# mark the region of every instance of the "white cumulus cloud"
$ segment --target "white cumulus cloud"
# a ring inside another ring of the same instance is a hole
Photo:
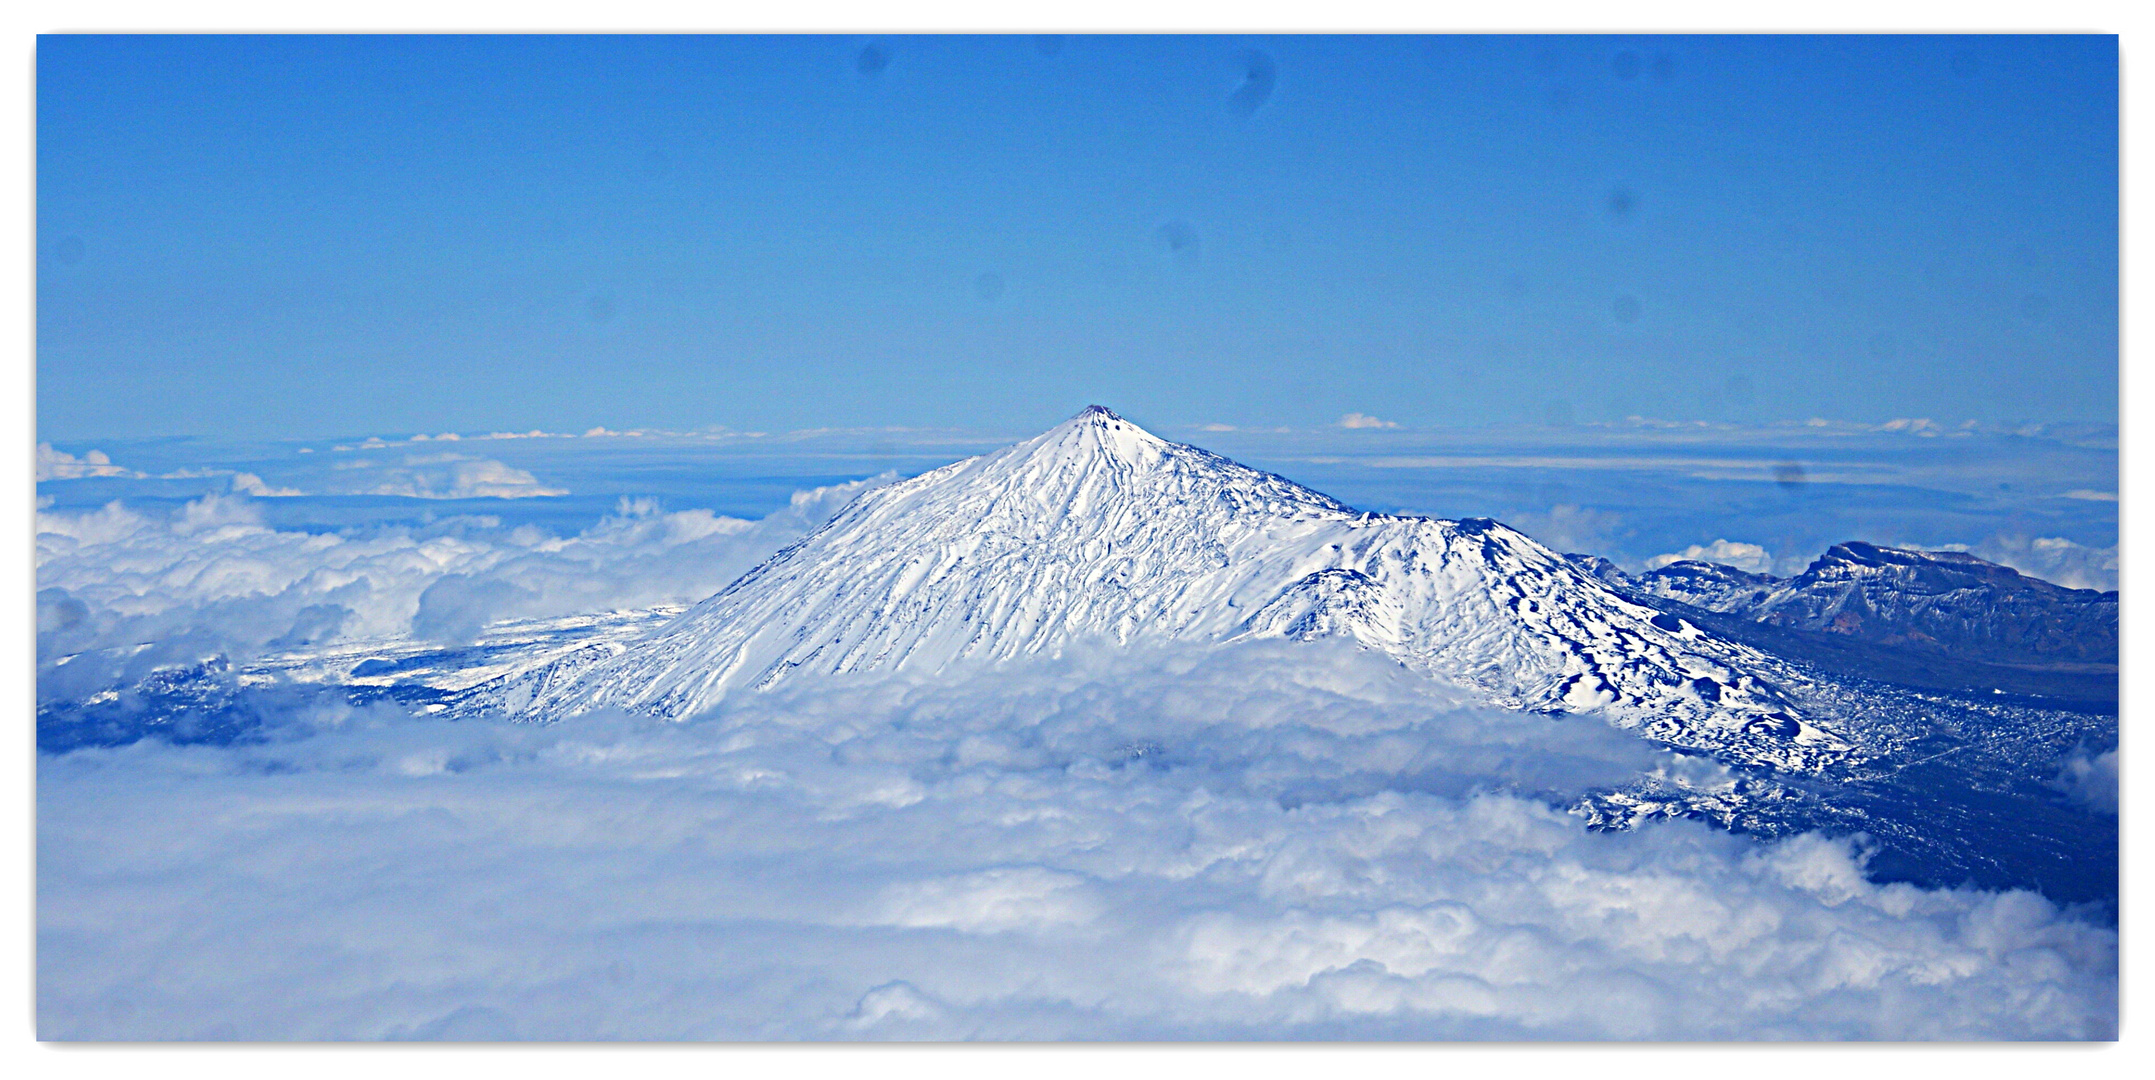
[[[516,498],[566,495],[568,490],[544,485],[533,474],[498,461],[456,454],[410,455],[399,464],[379,464],[367,459],[355,459],[339,474],[356,478],[330,493],[386,495],[433,499]]]
[[[238,472],[233,475],[230,486],[234,492],[257,497],[296,497],[306,494],[299,489],[273,486],[267,483],[259,476],[252,473]]]
[[[57,450],[49,443],[38,443],[35,452],[35,479],[40,482],[50,480],[113,477],[139,478],[145,474],[114,464],[105,452],[93,449],[88,451],[80,458],[66,452]]]
[[[2118,751],[2114,749],[2091,755],[2084,747],[2066,756],[2054,784],[2077,803],[2115,816],[2119,808],[2119,770]]]
[[[1337,423],[1341,428],[1356,429],[1395,428],[1399,426],[1394,422],[1384,420],[1358,412],[1351,412],[1342,416]]]
[[[2118,589],[2119,551],[2115,544],[2104,547],[2086,545],[2061,537],[2032,537],[2022,534],[1999,533],[1964,549],[1983,559],[2013,568],[2027,575],[2068,587],[2109,591]]]
[[[1760,545],[1717,539],[1710,544],[1689,546],[1678,552],[1656,555],[1646,560],[1645,569],[1652,570],[1680,561],[1700,561],[1725,565],[1751,573],[1769,573],[1774,565],[1771,554]]]

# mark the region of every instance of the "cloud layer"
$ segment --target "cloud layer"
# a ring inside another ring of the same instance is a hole
[[[1289,642],[1205,655],[1067,657],[940,680],[888,678],[796,686],[685,725],[606,715],[548,727],[418,721],[384,710],[315,709],[258,745],[220,749],[144,743],[40,759],[39,1032],[41,1038],[2101,1038],[2115,1031],[2115,935],[2030,895],[1872,884],[1854,843],[1806,835],[1766,846],[1684,821],[1598,834],[1556,809],[1585,787],[1677,765],[1656,750],[1598,724],[1473,710],[1364,653]]]
[[[648,500],[622,500],[613,516],[565,538],[532,526],[509,528],[487,516],[453,516],[425,526],[388,526],[321,533],[272,529],[245,496],[204,496],[168,514],[132,511],[118,501],[93,511],[41,511],[37,516],[40,694],[81,694],[163,663],[189,662],[219,653],[243,659],[267,648],[415,633],[444,642],[465,642],[489,621],[697,602],[718,590],[773,551],[815,527],[874,480],[801,491],[784,508],[757,523],[698,510],[667,512]],[[149,649],[91,656],[55,669],[50,660],[98,650],[130,650],[145,642]]]

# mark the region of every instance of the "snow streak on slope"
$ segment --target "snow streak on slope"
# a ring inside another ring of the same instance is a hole
[[[1344,637],[1510,708],[1595,712],[1673,743],[1732,750],[1751,760],[1785,766],[1814,765],[1848,749],[1837,737],[1796,717],[1779,683],[1788,674],[1769,657],[1627,600],[1526,536],[1485,518],[1453,521],[1359,513],[1323,495],[1201,450],[1162,440],[1096,406],[1039,437],[865,494],[823,526],[644,641],[602,647],[475,689],[458,708],[551,719],[610,705],[673,718],[693,715],[744,689],[767,689],[798,675],[945,670],[956,664],[1055,655],[1079,641],[1110,641],[1130,648],[1171,641]]]

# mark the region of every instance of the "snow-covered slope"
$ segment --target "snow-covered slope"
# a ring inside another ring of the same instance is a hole
[[[1442,520],[1362,513],[1284,479],[1148,433],[1096,406],[1033,439],[866,493],[825,525],[645,639],[625,645],[604,644],[474,689],[455,707],[546,719],[612,706],[676,718],[697,714],[731,695],[809,676],[944,670],[958,664],[1002,662],[1102,641],[1138,649],[1154,643],[1346,637],[1508,708],[1595,714],[1677,744],[1738,751],[1746,759],[1789,766],[1811,765],[1848,749],[1837,737],[1797,716],[1785,691],[1791,675],[1777,660],[1632,601],[1528,537],[1489,519]]]

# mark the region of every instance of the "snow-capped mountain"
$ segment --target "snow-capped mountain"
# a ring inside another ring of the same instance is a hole
[[[1847,750],[1836,736],[1795,714],[1780,662],[1626,598],[1531,538],[1486,518],[1451,521],[1358,512],[1326,496],[1197,448],[1165,441],[1096,405],[1038,437],[865,493],[826,524],[650,636],[625,645],[603,644],[475,688],[454,707],[546,720],[611,706],[677,718],[701,712],[729,696],[803,677],[901,671],[938,672],[959,664],[1053,654],[1086,641],[1140,648],[1152,643],[1343,636],[1509,708],[1592,713],[1674,743],[1737,750],[1750,759],[1797,766]]]
[[[1637,577],[1629,583],[1636,592],[1779,627],[1840,635],[1882,645],[1946,652],[1963,659],[2022,664],[2053,662],[2115,664],[2117,657],[2118,593],[2065,588],[1961,552],[1909,550],[1848,541],[1834,546],[1798,576],[1783,579],[1701,562],[1679,561]]]

